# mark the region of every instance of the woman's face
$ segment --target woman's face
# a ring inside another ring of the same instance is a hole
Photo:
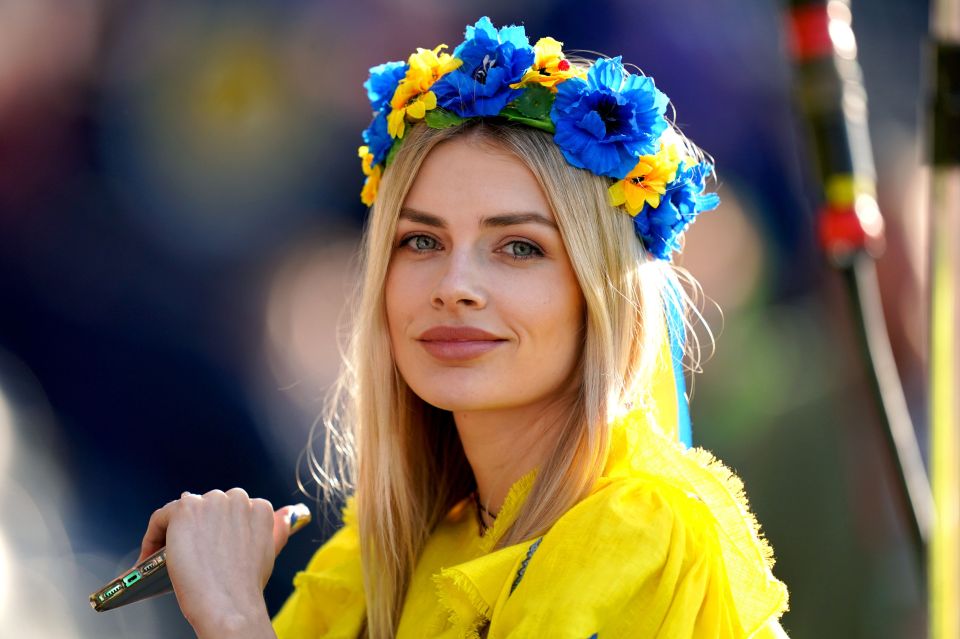
[[[435,406],[456,412],[545,407],[569,389],[579,357],[584,327],[584,301],[553,214],[536,178],[516,156],[482,141],[461,136],[437,145],[426,157],[401,210],[386,282],[386,310],[395,363],[406,382],[421,399]]]

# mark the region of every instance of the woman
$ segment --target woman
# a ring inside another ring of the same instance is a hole
[[[313,473],[327,492],[348,495],[343,525],[294,580],[295,590],[270,624],[260,594],[286,536],[282,513],[238,490],[186,496],[156,512],[144,542],[143,557],[166,541],[170,575],[185,615],[201,637],[551,637],[783,637],[778,619],[787,606],[787,588],[771,574],[772,552],[760,536],[737,479],[704,451],[685,448],[686,406],[680,362],[685,297],[670,258],[690,221],[719,201],[703,189],[712,166],[665,118],[668,101],[649,78],[628,74],[617,59],[571,63],[557,41],[545,37],[531,48],[522,27],[495,28],[485,17],[467,29],[465,42],[448,55],[440,46],[373,69],[366,85],[375,115],[360,151],[366,180],[361,198],[372,207],[363,249],[363,272],[350,347],[326,430],[326,448]],[[218,536],[230,521],[232,535]]]

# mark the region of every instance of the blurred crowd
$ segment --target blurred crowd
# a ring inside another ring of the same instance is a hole
[[[782,622],[792,637],[913,638],[925,630],[925,604],[854,336],[852,313],[836,275],[819,254],[813,229],[816,194],[805,131],[796,109],[783,28],[785,6],[768,0],[580,1],[309,0],[220,2],[210,0],[6,0],[0,4],[0,621],[4,637],[192,637],[171,595],[100,614],[89,609],[87,596],[133,564],[151,512],[187,490],[197,493],[239,486],[280,506],[304,500],[318,522],[295,536],[279,558],[265,595],[272,614],[291,591],[291,579],[330,532],[329,513],[300,491],[312,487],[300,455],[339,364],[338,338],[350,313],[343,305],[354,283],[356,245],[366,212],[359,199],[362,176],[355,150],[370,113],[362,86],[369,66],[406,57],[416,47],[459,42],[463,26],[489,14],[496,24],[523,23],[532,39],[551,34],[568,48],[619,54],[651,75],[672,100],[682,129],[716,159],[722,205],[692,226],[681,262],[703,284],[705,322],[715,336],[714,350],[704,327],[704,362],[691,387],[694,442],[713,451],[739,472],[779,560],[775,572],[791,589],[791,609]],[[887,249],[878,263],[888,323],[921,443],[925,443],[926,248],[922,47],[928,19],[924,0],[852,0],[852,16],[868,95],[880,201],[887,225]]]

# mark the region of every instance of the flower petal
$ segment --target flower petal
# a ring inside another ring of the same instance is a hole
[[[606,125],[599,115],[594,111],[589,111],[577,124],[578,128],[590,134],[598,140],[602,140],[606,137],[607,131]]]
[[[626,197],[624,187],[624,180],[619,180],[608,188],[608,193],[609,203],[613,206],[618,206],[623,205],[626,201]]]

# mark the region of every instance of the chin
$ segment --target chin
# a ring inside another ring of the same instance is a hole
[[[454,412],[467,412],[487,410],[502,407],[504,404],[499,397],[492,397],[487,393],[482,392],[478,389],[460,389],[455,387],[435,388],[416,388],[411,385],[411,390],[425,402],[439,409]]]
[[[523,387],[520,380],[504,380],[499,376],[493,379],[488,376],[463,375],[466,371],[460,370],[408,379],[407,383],[412,392],[425,402],[437,408],[453,412],[469,412],[502,409],[522,404],[530,400],[526,393],[518,394],[517,389]]]

